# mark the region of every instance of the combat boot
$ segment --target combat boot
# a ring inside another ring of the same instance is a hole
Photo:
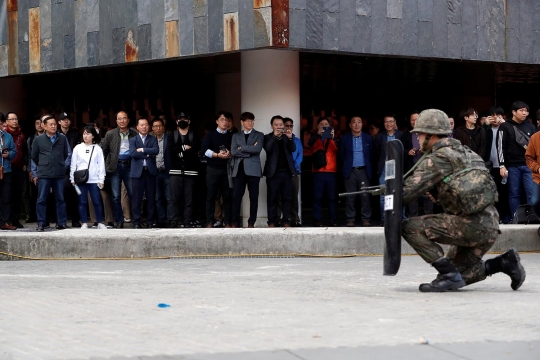
[[[526,276],[525,268],[520,264],[520,257],[517,250],[515,248],[511,248],[503,254],[491,259],[485,261],[484,265],[487,275],[490,276],[498,272],[502,272],[508,275],[511,279],[511,289],[516,290],[524,283]]]
[[[429,283],[421,284],[418,289],[422,292],[444,292],[450,290],[455,290],[462,287],[466,285],[465,281],[462,279],[461,275],[445,256],[432,263],[432,266],[436,268],[439,272],[436,279]]]

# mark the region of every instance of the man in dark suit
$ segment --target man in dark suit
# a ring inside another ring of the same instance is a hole
[[[240,223],[240,215],[242,199],[244,195],[246,186],[248,187],[250,203],[250,215],[248,221],[248,227],[253,228],[257,217],[259,189],[259,183],[262,176],[260,157],[264,141],[264,133],[254,130],[254,125],[255,115],[249,112],[244,112],[241,116],[241,120],[243,131],[234,134],[232,138],[231,152],[232,158],[233,198],[233,227],[242,227]]]
[[[352,116],[349,124],[351,132],[343,135],[341,141],[341,145],[339,149],[339,157],[342,161],[342,170],[346,192],[352,192],[358,191],[364,186],[370,186],[370,181],[372,174],[372,156],[373,140],[371,136],[362,132],[362,120],[360,116]],[[371,211],[370,194],[357,195],[360,199],[361,204],[362,226],[370,226]],[[356,212],[355,207],[357,196],[349,196],[345,198],[346,204],[346,211],[347,227],[355,227]]]
[[[156,179],[156,198],[157,220],[157,226],[161,228],[166,227],[170,224],[172,212],[171,207],[170,178],[169,180],[170,162],[170,154],[166,151],[167,147],[168,137],[165,133],[165,123],[160,117],[156,117],[152,123],[153,136],[155,136],[158,142],[159,152],[156,158],[156,165],[158,172]]]
[[[129,150],[131,158],[131,164],[130,177],[132,181],[132,219],[134,228],[141,228],[141,212],[143,193],[146,193],[147,207],[147,226],[151,229],[154,216],[155,206],[156,180],[157,173],[156,156],[159,152],[159,146],[156,137],[149,135],[149,124],[148,120],[144,118],[140,118],[137,122],[137,129],[139,134],[129,140]]]
[[[375,139],[375,152],[374,156],[377,163],[377,173],[379,180],[379,184],[385,184],[385,172],[386,150],[386,142],[394,140],[402,140],[403,132],[397,129],[396,119],[394,114],[389,113],[384,116],[384,126],[385,130],[378,133]],[[381,221],[381,225],[384,221],[384,197],[381,195],[380,201]]]
[[[292,176],[297,174],[292,156],[292,154],[296,149],[296,145],[292,138],[292,129],[286,131],[284,127],[283,117],[277,115],[271,118],[271,124],[273,132],[265,135],[264,146],[267,156],[263,174],[266,178],[267,186],[267,199],[268,227],[275,227],[279,221],[277,210],[277,206],[278,194],[281,198],[282,204],[282,214],[281,225],[285,227],[290,227],[290,206],[292,194]]]

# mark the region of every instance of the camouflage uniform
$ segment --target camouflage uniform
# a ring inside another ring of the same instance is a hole
[[[407,204],[417,199],[435,187],[438,191],[438,200],[446,213],[409,218],[403,221],[403,237],[427,263],[432,263],[444,256],[443,249],[437,243],[452,245],[447,255],[447,257],[460,273],[467,285],[486,279],[486,274],[482,260],[483,255],[493,246],[499,232],[499,215],[493,203],[480,212],[468,215],[463,215],[455,200],[455,194],[448,192],[442,180],[455,172],[454,167],[457,159],[464,158],[466,150],[457,139],[443,138],[434,144],[429,153],[405,181],[403,202]],[[473,153],[473,166],[483,166],[483,160]]]

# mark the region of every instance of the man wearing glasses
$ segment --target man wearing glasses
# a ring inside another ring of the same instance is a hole
[[[403,132],[396,129],[396,119],[394,114],[389,113],[384,116],[384,125],[385,131],[379,132],[375,139],[375,158],[377,162],[377,173],[379,177],[379,184],[385,184],[385,172],[386,150],[386,142],[394,140],[402,140]],[[380,196],[381,226],[384,222],[384,196]]]
[[[300,180],[301,168],[301,164],[303,160],[303,145],[300,139],[293,133],[292,138],[296,145],[296,150],[292,154],[293,161],[297,172],[297,174],[293,174],[292,178],[293,190],[291,201],[291,208],[290,212],[291,220],[291,227],[300,227],[302,226],[299,215],[299,200],[298,200]],[[284,128],[292,133],[294,124],[293,120],[290,118],[284,118]]]
[[[57,222],[56,229],[63,230],[67,228],[66,224],[67,220],[66,206],[64,198],[65,173],[71,162],[71,151],[69,147],[67,138],[64,135],[57,133],[57,123],[55,117],[48,115],[43,115],[42,120],[45,131],[45,135],[36,137],[33,143],[31,155],[32,161],[37,165],[37,170],[35,174],[34,181],[38,188],[38,197],[36,208],[38,223],[37,231],[44,231],[44,226],[46,222],[47,199],[51,186],[56,202]]]
[[[152,131],[158,142],[159,152],[156,158],[156,165],[158,172],[156,178],[156,197],[155,195],[157,214],[157,227],[162,228],[167,227],[170,223],[172,211],[171,210],[171,201],[169,176],[170,164],[169,154],[166,152],[167,146],[167,137],[164,132],[165,130],[165,124],[161,117],[156,117],[152,123]]]

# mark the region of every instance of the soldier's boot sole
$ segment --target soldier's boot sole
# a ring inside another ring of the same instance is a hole
[[[458,289],[465,286],[466,284],[459,273],[452,273],[450,274],[440,274],[435,280],[430,283],[424,283],[419,286],[419,292],[444,292]]]
[[[526,277],[526,273],[524,267],[521,265],[519,253],[515,248],[508,249],[508,251],[501,255],[502,261],[502,272],[508,275],[511,279],[511,288],[514,290],[518,290],[524,282]]]

